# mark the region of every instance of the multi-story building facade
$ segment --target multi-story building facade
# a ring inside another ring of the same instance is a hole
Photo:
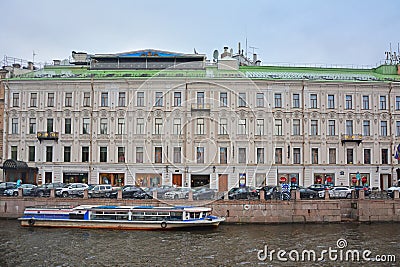
[[[397,66],[382,66],[373,70],[250,66],[240,67],[230,57],[221,59],[217,65],[207,65],[204,55],[189,55],[149,50],[122,54],[85,56],[90,60],[64,66],[48,66],[41,70],[5,81],[4,146],[3,158],[23,162],[38,172],[25,178],[37,183],[61,181],[65,182],[110,183],[114,185],[133,184],[144,186],[174,185],[183,186],[197,186],[208,185],[221,191],[239,185],[277,184],[284,181],[306,186],[315,183],[327,183],[339,185],[366,184],[384,189],[400,179],[395,151],[400,143],[400,78]],[[6,175],[2,178],[9,180],[17,178]]]

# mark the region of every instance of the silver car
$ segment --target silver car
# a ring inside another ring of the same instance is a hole
[[[336,186],[327,191],[329,193],[329,197],[332,198],[351,198],[354,190],[348,187],[344,186]],[[319,197],[324,198],[325,196],[325,192],[326,190],[322,191],[319,191]]]
[[[87,184],[83,183],[71,183],[66,185],[60,190],[56,191],[56,196],[62,197],[77,196],[83,196],[83,194],[84,190],[88,189],[89,186]]]

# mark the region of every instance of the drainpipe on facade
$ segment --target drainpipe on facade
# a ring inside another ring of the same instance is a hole
[[[90,136],[89,145],[89,172],[88,183],[93,183],[91,182],[92,168],[92,159],[93,149],[92,145],[93,133],[94,126],[93,121],[94,121],[93,117],[94,105],[94,82],[93,75],[92,73],[90,85],[91,87],[91,103],[90,122],[90,128],[89,126],[90,131],[89,138]]]
[[[389,85],[388,103],[389,111],[389,132],[391,136],[391,143],[390,145],[391,147],[389,151],[393,151],[392,150],[394,146],[394,137],[395,133],[393,132],[392,131],[392,122],[393,124],[392,117],[391,98],[392,86],[392,82],[390,82]],[[395,152],[394,150],[393,153],[390,153],[391,157],[390,164],[391,162],[391,182],[393,185],[393,181],[394,175],[393,176],[394,163],[393,156]]]
[[[189,176],[187,169],[187,117],[189,110],[190,106],[189,108],[190,103],[188,103],[188,86],[187,79],[185,79],[185,109],[186,109],[184,113],[184,134],[183,143],[184,141],[183,148],[184,168],[183,173],[184,177],[183,178],[183,186],[190,186],[188,185],[185,184],[188,183],[188,174]]]
[[[303,79],[302,84],[302,122],[303,139],[302,144],[302,161],[303,169],[302,167],[303,184],[301,185],[305,186],[305,162],[304,164],[305,157],[304,159],[305,151],[304,153],[305,147],[305,136],[306,132],[305,127],[305,107],[304,109],[305,102],[305,98],[304,94],[305,88],[305,82]]]

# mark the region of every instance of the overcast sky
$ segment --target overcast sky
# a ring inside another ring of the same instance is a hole
[[[236,53],[239,40],[245,50],[246,37],[248,47],[256,47],[255,51],[264,64],[281,62],[290,63],[310,63],[376,65],[384,58],[391,42],[393,50],[397,50],[397,45],[400,41],[400,0],[377,0],[287,0],[233,1],[203,0],[199,1],[171,0],[156,1],[152,0],[137,1],[109,0],[70,0],[66,1],[44,0],[27,1],[19,0],[0,0],[1,20],[0,57],[6,56],[32,60],[32,50],[36,52],[35,61],[42,62],[50,62],[54,59],[64,59],[70,57],[72,51],[82,51],[90,53],[117,53],[150,48],[178,52],[193,53],[194,47],[198,53],[205,53],[210,60],[215,49],[222,51],[224,46],[232,47]],[[248,48],[249,55],[254,49]]]

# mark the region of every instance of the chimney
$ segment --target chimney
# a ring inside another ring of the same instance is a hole
[[[62,61],[59,60],[53,60],[53,65],[56,66],[60,66],[60,62]]]
[[[253,63],[256,63],[257,59],[257,54],[254,53],[253,56]]]
[[[242,43],[238,42],[238,53],[240,56],[241,52],[241,44]]]

